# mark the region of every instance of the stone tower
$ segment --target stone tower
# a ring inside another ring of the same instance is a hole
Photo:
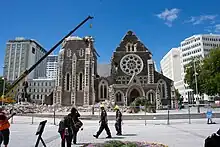
[[[64,106],[74,106],[91,105],[94,101],[95,96],[94,87],[94,75],[97,75],[97,58],[93,43],[94,41],[92,37],[86,37],[82,38],[78,37],[69,37],[64,40],[62,47],[59,53],[58,64],[58,74],[56,82],[56,87],[54,97],[54,102],[60,104]]]

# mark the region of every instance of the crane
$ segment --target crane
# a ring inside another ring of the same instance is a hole
[[[16,90],[18,89],[19,83],[23,82],[22,83],[22,85],[25,81],[25,77],[35,69],[41,62],[57,48],[63,41],[77,30],[85,23],[89,20],[94,18],[90,16],[89,16],[85,19],[72,30],[65,36],[56,44],[40,59],[32,66],[28,69],[25,70],[21,76],[16,79],[8,89],[6,92],[5,97],[15,98],[16,96]]]

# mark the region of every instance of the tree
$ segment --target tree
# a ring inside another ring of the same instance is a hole
[[[178,89],[175,89],[175,96],[177,100],[179,108],[181,108],[183,102],[183,98],[179,92]]]
[[[196,92],[196,81],[195,76],[197,76],[197,84],[198,94],[200,95],[204,93],[205,92],[204,89],[204,80],[201,75],[203,74],[202,71],[202,64],[201,62],[203,61],[195,60],[191,59],[193,60],[184,68],[186,68],[185,81],[189,86],[189,88],[193,89],[194,92]],[[195,72],[195,68],[196,70],[196,75]]]
[[[220,48],[216,48],[211,50],[209,56],[206,57],[203,62],[202,69],[201,77],[203,80],[204,81],[203,86],[204,92],[208,95],[214,95],[219,94],[220,96]]]

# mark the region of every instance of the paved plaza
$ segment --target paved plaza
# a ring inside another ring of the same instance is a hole
[[[192,120],[190,125],[187,120],[171,120],[169,125],[167,125],[167,121],[163,120],[154,120],[146,121],[146,127],[144,120],[131,120],[123,122],[123,132],[124,136],[116,137],[116,132],[114,128],[114,121],[110,121],[109,124],[112,133],[113,139],[131,141],[145,141],[162,143],[167,145],[170,147],[202,147],[206,137],[219,129],[219,124],[207,125],[205,119],[201,119],[197,120]],[[35,133],[38,127],[39,122],[46,119],[44,118],[34,118],[33,125],[31,117],[26,117],[16,116],[13,120],[14,122],[11,126],[11,134],[10,147],[34,147],[36,139]],[[106,134],[107,133],[103,132],[99,139],[94,139],[92,135],[97,131],[99,126],[98,121],[92,121],[84,120],[84,130],[79,132],[78,137],[78,147],[81,144],[91,142],[102,142],[106,141]],[[60,147],[60,140],[59,136],[57,132],[58,126],[53,125],[53,119],[49,118],[44,132],[43,137],[48,147]],[[220,122],[220,119],[215,119],[216,122]],[[60,121],[57,119],[56,124]]]

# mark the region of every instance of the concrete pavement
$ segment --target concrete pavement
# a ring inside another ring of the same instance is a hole
[[[123,132],[124,136],[117,137],[115,134],[114,121],[109,121],[110,129],[114,138],[112,138],[117,140],[132,141],[141,141],[156,142],[166,144],[170,147],[198,147],[203,146],[204,140],[206,137],[219,129],[219,124],[207,125],[206,123],[206,119],[192,120],[192,124],[188,124],[188,120],[171,120],[170,125],[166,125],[166,121],[162,120],[150,121],[152,120],[146,121],[146,127],[144,120],[127,120],[123,122]],[[29,124],[29,120],[26,118],[17,116],[15,119],[15,124],[12,124],[11,131],[11,136],[10,147],[17,147],[18,145],[22,147],[34,147],[35,142],[37,137],[35,135],[38,125],[38,123],[47,118],[35,118],[35,122],[33,125]],[[91,135],[95,134],[99,126],[98,121],[93,121],[83,120],[84,126],[84,130],[79,132],[78,137],[78,146],[84,143],[93,142],[103,142],[107,140],[105,131],[101,134],[100,139],[96,139]],[[43,136],[48,147],[60,147],[60,139],[57,130],[58,127],[50,124],[54,121],[48,117],[48,122],[45,129]],[[216,122],[220,122],[220,119],[215,119]]]

